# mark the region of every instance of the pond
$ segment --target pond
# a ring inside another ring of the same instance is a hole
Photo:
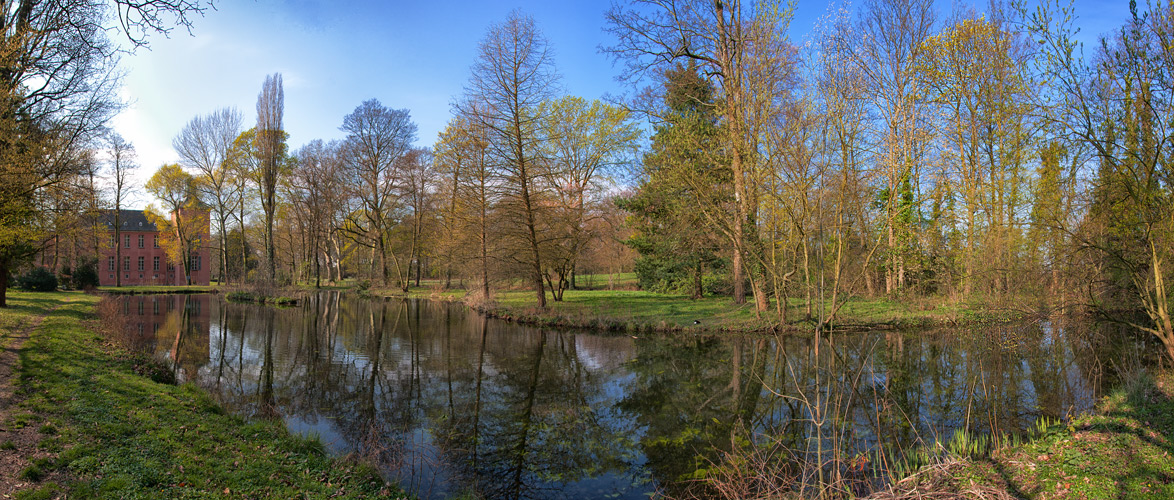
[[[486,318],[458,304],[417,300],[375,300],[334,292],[320,292],[293,309],[225,302],[220,295],[115,296],[128,328],[175,368],[178,378],[207,388],[230,410],[255,418],[281,418],[291,431],[320,439],[331,452],[369,458],[421,499],[465,494],[488,498],[645,498],[654,493],[682,494],[732,450],[763,463],[834,462],[836,470],[873,478],[923,445],[950,439],[958,429],[977,436],[1013,434],[1031,429],[1039,418],[1060,419],[1092,409],[1095,400],[1152,347],[1147,339],[1060,319],[994,327],[836,334],[822,338],[706,335],[627,335],[532,328]]]

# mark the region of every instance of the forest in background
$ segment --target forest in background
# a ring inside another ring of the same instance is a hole
[[[617,5],[607,13],[608,52],[635,93],[613,103],[563,95],[551,49],[532,19],[518,11],[486,30],[463,94],[453,98],[453,118],[432,147],[421,147],[409,112],[367,99],[339,121],[347,138],[289,147],[283,125],[284,95],[280,73],[267,78],[258,97],[255,126],[247,129],[243,113],[230,107],[193,118],[173,141],[182,165],[161,167],[147,187],[169,210],[191,206],[210,211],[211,241],[177,238],[177,253],[212,251],[213,275],[228,283],[273,285],[358,279],[404,290],[426,278],[441,287],[464,286],[482,302],[503,286],[528,286],[540,308],[576,287],[576,275],[634,270],[645,290],[692,295],[724,295],[782,323],[804,319],[827,325],[849,297],[975,301],[991,307],[1085,309],[1155,334],[1174,358],[1171,263],[1174,241],[1171,131],[1174,101],[1174,3],[1130,4],[1131,20],[1090,47],[1075,43],[1071,5],[991,4],[986,11],[941,18],[929,0],[872,0],[822,19],[805,44],[787,38],[790,14],[785,4],[661,0]],[[38,54],[28,33],[53,33],[75,44],[33,64],[19,57],[2,59],[5,141],[0,147],[1,184],[0,283],[42,251],[35,261],[62,274],[94,262],[101,228],[87,223],[95,211],[119,206],[128,186],[114,180],[136,165],[132,147],[103,128],[117,104],[102,31],[83,22],[85,9],[44,10],[46,15],[5,21],[6,54]],[[74,70],[66,81],[52,67]],[[145,16],[148,30],[163,22]]]

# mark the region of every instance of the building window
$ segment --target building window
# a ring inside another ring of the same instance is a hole
[[[199,271],[201,263],[201,256],[197,255],[191,255],[190,266],[191,271]]]
[[[116,271],[116,259],[113,255],[108,258],[108,271]]]
[[[130,248],[131,246],[131,238],[129,234],[124,236],[124,248]]]
[[[153,237],[153,247],[156,248],[160,248],[159,246],[158,237],[159,236],[155,235]]]
[[[158,256],[154,256],[153,259],[153,271],[159,271],[160,269],[160,257]]]
[[[143,235],[139,235],[138,238],[138,248],[144,248],[145,242],[145,236]]]
[[[145,257],[143,256],[139,256],[137,260],[138,270],[139,271],[144,271],[145,269]]]
[[[123,270],[125,271],[129,271],[130,269],[130,265],[131,261],[129,256],[125,256],[127,257],[124,257],[123,266]]]
[[[108,248],[115,248],[116,246],[116,237],[114,234],[110,234],[108,240]]]

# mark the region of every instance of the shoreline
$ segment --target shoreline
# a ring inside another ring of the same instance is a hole
[[[7,345],[20,329],[27,329],[18,370],[0,383],[15,386],[17,395],[6,409],[11,413],[0,429],[0,453],[20,466],[10,471],[16,477],[14,498],[52,498],[66,496],[109,498],[142,497],[289,498],[306,494],[318,498],[407,498],[397,485],[386,482],[375,468],[351,456],[331,456],[321,442],[290,433],[281,419],[249,419],[229,413],[205,390],[191,383],[168,384],[149,355],[125,349],[103,326],[98,315],[100,297],[80,292],[10,292],[7,309],[0,309],[0,333]]]
[[[697,324],[684,324],[664,319],[658,321],[645,318],[620,317],[589,310],[584,306],[575,306],[575,296],[569,294],[563,302],[550,302],[550,307],[544,311],[531,304],[504,305],[497,303],[486,305],[471,300],[458,289],[442,292],[432,289],[419,288],[405,292],[382,289],[366,292],[369,296],[400,299],[415,298],[462,304],[472,310],[490,317],[518,324],[539,327],[598,330],[616,333],[707,334],[810,335],[816,323],[812,320],[793,321],[783,324],[756,318],[743,318],[738,320],[722,322],[701,321]],[[963,310],[951,316],[907,311],[902,315],[872,317],[850,316],[836,323],[829,331],[835,333],[847,333],[871,330],[910,330],[1014,323],[1038,319],[1042,314],[1001,308],[975,309]],[[697,303],[691,299],[637,291],[662,302],[660,308]],[[712,303],[724,304],[729,311],[747,309],[736,307],[724,297],[712,297],[702,300]],[[883,299],[865,299],[852,302],[866,307],[887,302]],[[622,305],[623,298],[618,296],[610,306]],[[631,291],[614,291],[626,294]]]
[[[403,498],[397,487],[385,483],[373,469],[349,458],[328,456],[319,442],[289,433],[281,420],[253,419],[230,415],[204,390],[189,383],[177,386],[154,382],[141,368],[143,361],[99,335],[94,315],[98,298],[77,292],[36,293],[15,292],[11,309],[0,309],[0,319],[18,319],[0,325],[22,324],[30,330],[27,359],[12,377],[21,393],[13,407],[23,428],[36,430],[40,441],[0,453],[41,453],[27,459],[19,474],[37,477],[19,494],[69,494],[84,497],[116,497],[128,491],[169,496],[193,495],[282,497],[288,491],[315,491],[324,496]],[[879,500],[914,498],[909,495],[967,491],[1039,493],[1064,490],[1091,498],[1115,498],[1127,492],[1130,498],[1168,498],[1174,494],[1174,482],[1167,471],[1174,470],[1174,372],[1143,375],[1098,400],[1095,411],[1042,430],[1038,438],[971,458],[949,455],[895,483],[889,490],[869,497]],[[462,298],[418,295],[411,297],[454,302]],[[27,320],[43,313],[44,321],[38,325]]]
[[[413,298],[459,303],[489,317],[527,326],[605,331],[610,333],[812,335],[816,321],[812,319],[792,320],[785,323],[767,319],[775,315],[775,311],[767,311],[757,318],[747,305],[737,306],[726,297],[709,297],[695,300],[684,297],[629,290],[570,290],[563,302],[550,301],[547,310],[538,310],[529,291],[501,290],[494,297],[503,299],[484,304],[471,300],[463,289],[455,288],[443,291],[428,287],[413,287],[407,293],[394,289],[329,286],[321,288],[372,297],[404,299]],[[989,307],[981,304],[961,306],[944,301],[928,304],[907,305],[887,299],[855,299],[850,300],[828,332],[847,333],[871,330],[906,330],[1016,323],[1038,319],[1043,313],[1003,307]],[[101,287],[97,291],[114,295],[223,293],[231,301],[290,306],[300,305],[301,295],[318,289],[305,286],[291,286],[269,291],[280,295],[258,293],[237,287],[152,286],[148,287]],[[688,320],[682,321],[676,312],[699,306],[724,316],[716,319],[698,313],[692,325]],[[624,310],[629,300],[641,301],[648,310],[636,314]],[[801,303],[789,305],[793,316],[802,316]],[[583,296],[592,295],[592,303],[583,303]]]

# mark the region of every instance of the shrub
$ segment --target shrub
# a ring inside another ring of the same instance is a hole
[[[72,276],[72,283],[75,288],[85,290],[90,290],[99,286],[99,278],[97,270],[97,262],[93,259],[86,259],[79,264]]]
[[[43,292],[55,291],[58,286],[58,281],[56,276],[46,268],[37,267],[18,278],[18,287],[24,290]]]
[[[225,298],[230,301],[252,302],[256,301],[256,297],[252,293],[245,291],[237,291],[226,294]]]

